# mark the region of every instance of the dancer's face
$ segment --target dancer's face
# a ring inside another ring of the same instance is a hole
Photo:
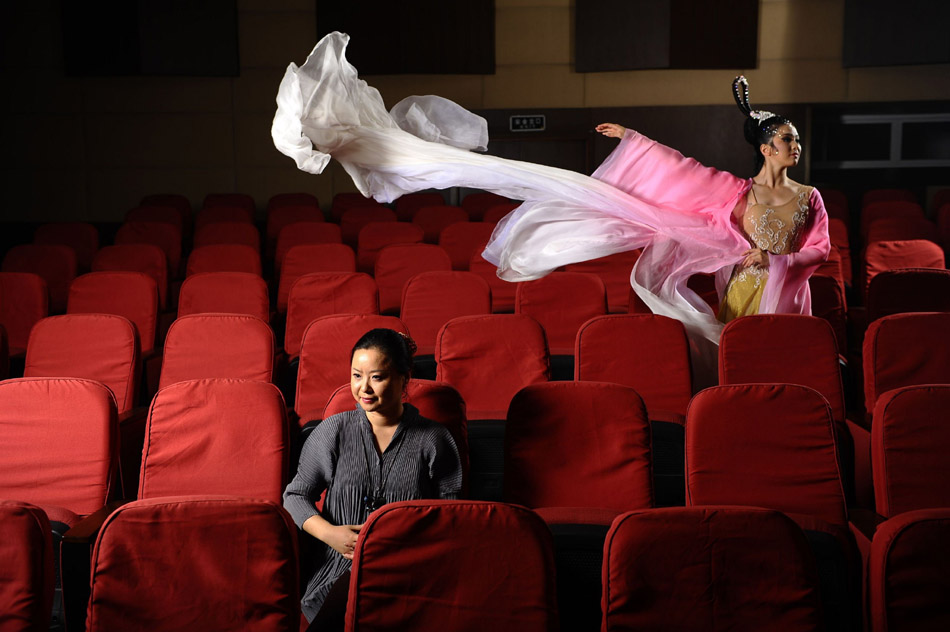
[[[778,128],[769,146],[764,146],[765,152],[766,160],[771,160],[777,163],[781,166],[789,167],[797,165],[801,156],[802,148],[797,130],[792,124],[785,124]]]

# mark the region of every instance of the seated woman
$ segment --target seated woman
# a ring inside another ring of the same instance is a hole
[[[322,543],[318,548],[315,569],[302,599],[302,611],[314,629],[342,629],[350,565],[359,532],[368,515],[385,504],[397,501],[429,498],[456,499],[461,489],[462,471],[458,452],[449,432],[438,423],[421,417],[418,410],[402,400],[409,381],[415,344],[408,337],[390,329],[373,329],[360,338],[351,354],[351,391],[356,403],[354,410],[326,418],[311,433],[303,447],[297,473],[284,492],[284,505],[299,527]],[[325,491],[323,509],[318,512],[314,505]]]

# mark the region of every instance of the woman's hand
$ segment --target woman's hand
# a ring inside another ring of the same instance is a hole
[[[358,534],[363,525],[348,525],[332,526],[326,529],[321,539],[328,545],[343,556],[344,558],[352,561]]]
[[[623,138],[626,131],[626,128],[620,125],[613,123],[601,123],[595,129],[596,131],[608,137],[617,138]]]
[[[743,253],[743,259],[740,265],[743,268],[753,267],[763,269],[768,269],[770,264],[768,252],[756,247],[754,247],[747,250]]]

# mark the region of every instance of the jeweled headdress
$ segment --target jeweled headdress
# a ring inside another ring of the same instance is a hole
[[[761,129],[765,120],[781,116],[775,113],[764,110],[752,110],[749,100],[749,87],[747,79],[741,75],[735,78],[733,82],[733,91],[736,102],[741,111],[747,116],[756,120]],[[768,130],[772,133],[782,124],[773,124],[768,127],[773,129]]]

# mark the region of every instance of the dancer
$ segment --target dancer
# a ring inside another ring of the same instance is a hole
[[[303,614],[319,629],[341,629],[346,601],[348,573],[359,531],[370,512],[389,502],[427,498],[455,499],[461,490],[462,472],[458,452],[450,433],[438,423],[421,417],[418,410],[402,400],[411,372],[414,343],[404,335],[390,329],[374,329],[362,336],[351,352],[351,391],[356,403],[355,409],[324,419],[312,432],[303,447],[297,474],[284,493],[284,505],[300,528],[324,544],[316,553],[319,558],[302,600]],[[322,510],[318,511],[314,506],[325,492]]]
[[[830,251],[826,215],[818,193],[805,189],[808,207],[803,225],[779,248],[762,248],[766,241],[749,243],[758,220],[766,232],[773,229],[779,193],[794,186],[784,172],[793,161],[790,145],[778,131],[790,131],[748,107],[747,92],[742,107],[755,131],[767,169],[750,180],[711,169],[635,132],[614,127],[602,128],[623,136],[620,145],[590,177],[566,170],[474,153],[488,143],[485,120],[440,97],[409,97],[387,112],[378,91],[359,79],[355,68],[345,60],[346,35],[332,32],[318,43],[303,66],[290,65],[280,86],[272,134],[276,146],[306,171],[319,174],[332,156],[341,163],[363,195],[387,203],[410,191],[461,186],[494,192],[524,202],[498,223],[483,257],[497,266],[499,277],[512,281],[534,280],[561,266],[629,250],[643,249],[631,275],[631,286],[653,312],[681,320],[689,334],[696,375],[715,376],[716,352],[722,324],[710,307],[686,285],[690,276],[701,273],[716,274],[718,287],[724,292],[736,266],[740,265],[725,317],[756,311],[741,270],[768,268],[768,277],[759,273],[757,312],[810,313],[807,278]],[[746,90],[743,79],[736,88]]]

